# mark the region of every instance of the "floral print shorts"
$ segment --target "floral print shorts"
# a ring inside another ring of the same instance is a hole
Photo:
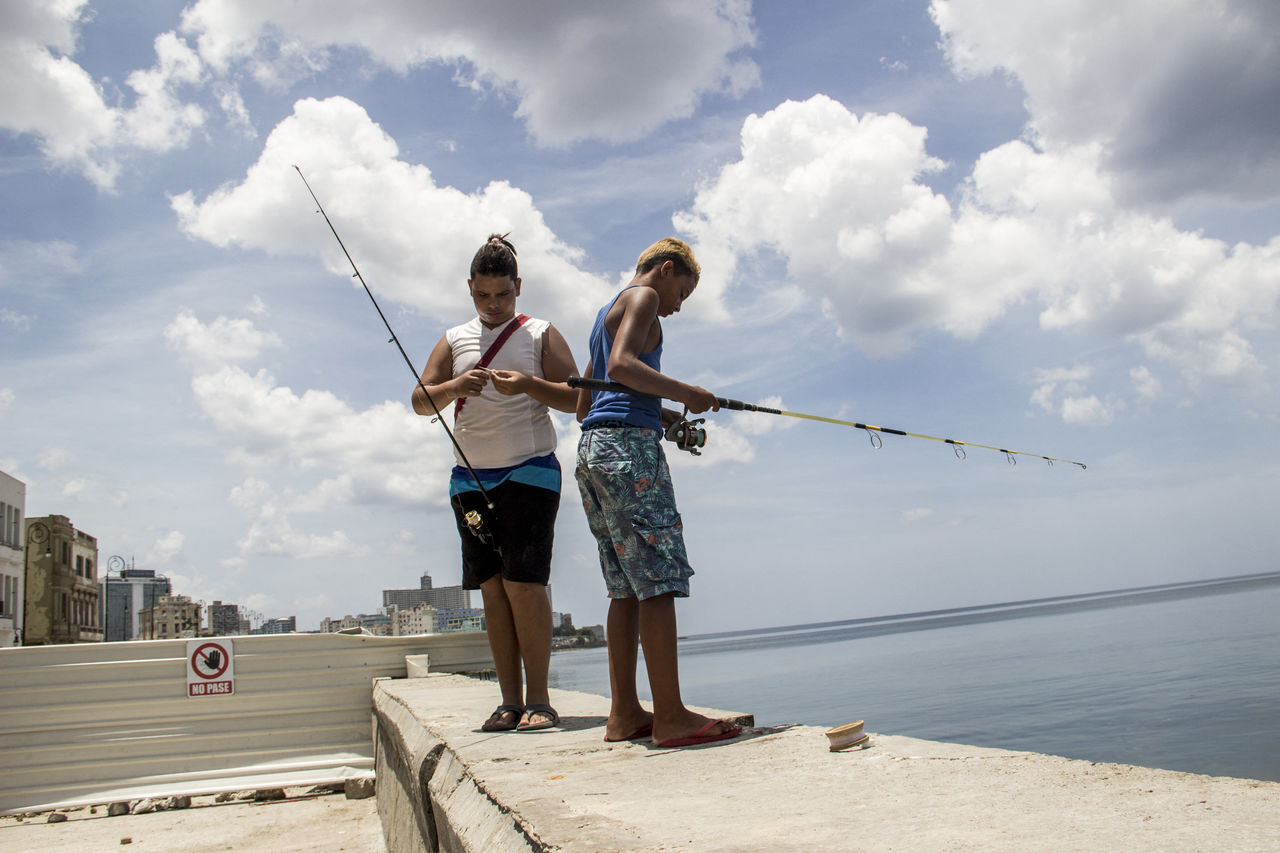
[[[598,544],[600,561],[609,597],[646,599],[672,593],[683,598],[689,595],[689,579],[693,574],[685,550],[681,519],[676,507],[670,474],[657,430],[631,427],[604,427],[584,430],[578,445],[576,476],[588,522]]]

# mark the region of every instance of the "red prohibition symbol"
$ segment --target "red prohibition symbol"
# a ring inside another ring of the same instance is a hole
[[[196,649],[191,659],[192,671],[202,678],[209,679],[219,678],[228,668],[230,661],[230,657],[221,645],[214,643],[204,643]]]

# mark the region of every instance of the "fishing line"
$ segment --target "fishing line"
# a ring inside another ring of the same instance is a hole
[[[882,445],[880,434],[894,435],[924,439],[951,445],[957,457],[961,459],[966,458],[965,447],[981,448],[1003,453],[1010,464],[1016,464],[1015,457],[1020,455],[1044,460],[1051,466],[1056,462],[1078,466],[1083,470],[1087,467],[1084,463],[988,445],[951,439],[897,429],[766,407],[731,399],[716,397],[717,402],[722,409],[764,413],[798,418],[851,427],[866,431],[873,447],[879,449]],[[612,381],[570,376],[568,383],[571,387],[594,391],[610,391],[648,396]]]
[[[340,237],[336,229],[300,168],[295,164],[295,168],[324,219],[353,269],[355,278],[359,280],[391,336],[389,343],[394,343],[414,376],[417,385],[423,392],[435,413],[435,419],[443,427],[458,455],[469,472],[487,508],[492,511],[495,507],[479,478],[422,380],[421,375],[416,369]],[[485,531],[482,518],[475,510],[465,513],[464,519],[470,531],[483,541],[500,551],[491,532]]]

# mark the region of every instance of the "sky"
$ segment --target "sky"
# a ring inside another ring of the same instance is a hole
[[[444,330],[474,316],[465,283],[470,257],[490,232],[511,232],[524,280],[518,308],[561,329],[582,369],[593,314],[629,279],[641,249],[668,234],[690,242],[704,270],[697,292],[665,326],[664,372],[728,398],[1086,463],[1087,469],[971,448],[962,461],[947,444],[886,435],[878,450],[859,429],[759,413],[711,413],[702,457],[667,448],[695,578],[678,611],[682,634],[783,625],[1270,571],[1280,550],[1276,372],[1280,364],[1280,7],[1269,0],[996,0],[517,2],[375,2],[7,0],[0,11],[0,469],[27,483],[27,516],[61,514],[98,539],[101,567],[114,555],[169,576],[178,594],[239,604],[264,618],[296,616],[300,629],[381,606],[381,589],[460,583],[459,547],[445,490],[453,453],[443,429],[409,409],[412,376],[293,167],[302,169],[418,369]],[[578,426],[556,415],[565,478],[552,573],[554,607],[582,625],[602,623],[608,602],[572,475]]]

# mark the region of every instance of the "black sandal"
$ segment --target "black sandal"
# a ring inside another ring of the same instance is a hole
[[[559,725],[559,717],[557,713],[550,705],[542,704],[529,704],[523,711],[531,717],[536,713],[551,718],[540,722],[519,723],[515,729],[519,732],[525,732],[536,731],[551,728]]]
[[[481,731],[488,732],[502,732],[516,729],[525,710],[520,706],[509,704],[503,704],[498,706],[488,719],[481,727]],[[509,724],[504,719],[507,714],[512,714],[514,718]]]

